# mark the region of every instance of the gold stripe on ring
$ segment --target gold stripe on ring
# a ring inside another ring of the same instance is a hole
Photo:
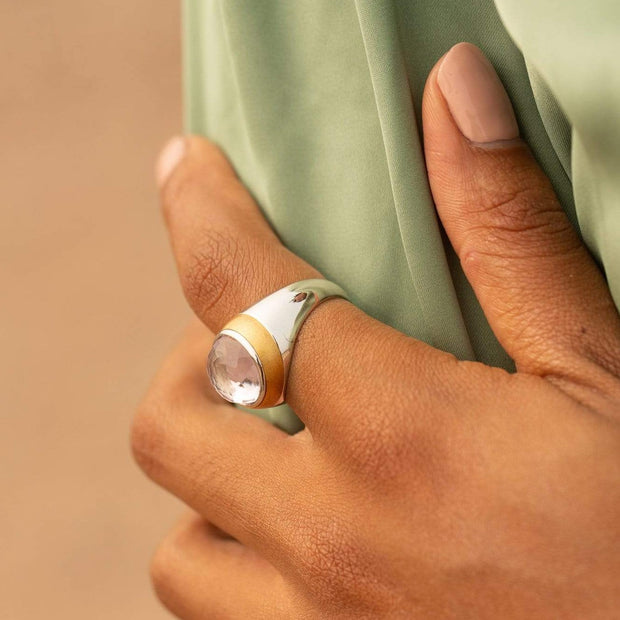
[[[265,394],[261,401],[246,407],[253,408],[267,408],[279,404],[284,386],[284,367],[282,357],[276,342],[271,334],[257,319],[245,314],[239,314],[226,324],[223,329],[235,331],[244,337],[253,347],[260,360],[263,370],[265,381]]]

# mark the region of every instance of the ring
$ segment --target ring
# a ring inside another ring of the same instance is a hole
[[[227,401],[251,408],[267,408],[282,404],[285,400],[286,384],[295,342],[301,326],[310,313],[324,300],[334,297],[348,298],[344,290],[334,283],[323,279],[310,279],[293,283],[271,294],[235,317],[225,325],[215,338],[208,357],[207,370],[211,382],[217,392]]]

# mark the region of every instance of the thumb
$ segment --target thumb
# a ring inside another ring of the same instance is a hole
[[[584,382],[584,364],[599,378],[601,367],[614,374],[620,373],[620,320],[603,277],[566,217],[547,178],[518,134],[518,126],[508,97],[491,64],[474,45],[462,43],[452,48],[435,66],[426,84],[423,106],[424,140],[429,178],[438,213],[495,334],[521,371]]]

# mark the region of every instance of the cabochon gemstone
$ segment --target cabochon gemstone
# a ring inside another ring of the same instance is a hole
[[[228,401],[244,405],[251,405],[256,403],[261,394],[262,378],[259,366],[244,347],[232,337],[226,334],[220,334],[215,340],[208,358],[207,368],[210,379],[217,391]]]

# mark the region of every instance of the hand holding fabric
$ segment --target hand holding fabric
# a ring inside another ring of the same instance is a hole
[[[550,184],[523,143],[507,97],[491,66],[473,46],[461,43],[440,60],[427,79],[423,118],[428,173],[439,216],[498,339],[516,362],[516,374],[461,360],[383,325],[344,300],[327,300],[307,319],[299,335],[288,383],[287,400],[307,427],[293,437],[223,402],[207,384],[204,363],[214,334],[237,313],[282,286],[321,274],[281,244],[218,147],[199,137],[188,137],[170,144],[159,163],[163,205],[184,292],[199,319],[165,363],[137,414],[131,440],[138,463],[152,479],[179,497],[194,510],[163,543],[152,564],[156,590],[166,605],[181,618],[361,618],[365,617],[476,618],[611,618],[620,604],[620,319],[603,277],[563,213]]]

